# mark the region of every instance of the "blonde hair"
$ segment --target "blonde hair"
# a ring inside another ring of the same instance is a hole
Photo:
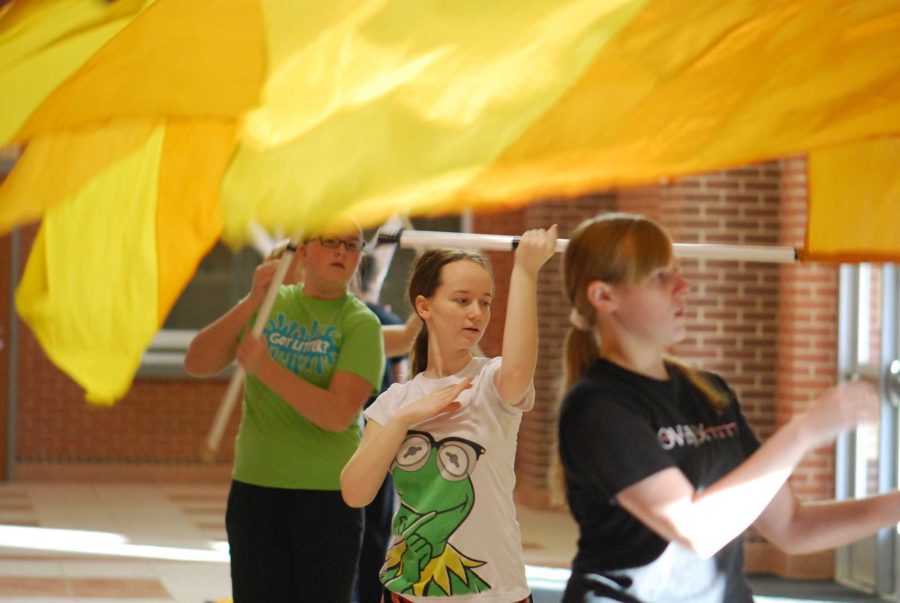
[[[673,257],[672,241],[661,225],[646,217],[636,214],[616,212],[598,215],[579,224],[571,235],[563,259],[563,283],[564,293],[572,307],[591,324],[596,324],[595,308],[587,299],[588,285],[597,280],[614,285],[640,283],[656,269],[669,264]],[[584,331],[571,326],[566,337],[564,348],[564,381],[560,399],[582,376],[587,368],[599,358],[601,344],[594,329]],[[721,411],[729,400],[704,376],[678,359],[666,355],[666,361],[677,367],[697,389],[701,391],[715,410]],[[557,450],[557,462],[551,469],[551,492],[554,502],[561,503],[565,489],[564,476]]]
[[[483,268],[493,277],[490,263],[487,257],[476,251],[457,249],[433,249],[425,252],[417,260],[413,268],[407,291],[409,303],[414,312],[416,308],[416,298],[420,295],[426,298],[433,296],[442,283],[442,270],[444,266],[459,261],[472,261],[478,264]],[[428,359],[428,346],[429,336],[427,327],[422,320],[422,326],[417,335],[411,351],[411,374],[415,375],[427,369]]]

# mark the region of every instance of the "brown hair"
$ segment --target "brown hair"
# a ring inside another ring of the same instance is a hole
[[[454,262],[466,260],[475,262],[484,268],[493,278],[490,263],[487,257],[476,251],[456,249],[432,249],[423,253],[417,260],[413,268],[408,287],[408,300],[414,312],[416,311],[416,300],[419,295],[429,299],[442,284],[441,275],[443,267]],[[411,353],[411,374],[415,375],[426,369],[428,361],[428,332],[427,327],[422,320],[423,325],[415,339]]]
[[[671,262],[673,255],[672,240],[658,223],[641,215],[617,212],[598,215],[581,223],[572,233],[563,258],[563,283],[564,293],[572,306],[593,326],[596,322],[595,310],[586,297],[589,284],[598,280],[611,284],[635,284],[647,278],[654,270]],[[599,358],[601,344],[594,329],[583,331],[571,326],[565,340],[563,393],[580,379],[589,365]],[[713,408],[720,411],[727,403],[727,397],[701,374],[676,358],[666,356],[666,360],[677,367],[708,399]],[[554,501],[560,502],[565,489],[562,468],[557,457],[557,465],[552,469],[551,482]]]

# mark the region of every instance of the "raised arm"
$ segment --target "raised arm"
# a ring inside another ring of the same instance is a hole
[[[384,480],[408,430],[415,425],[441,413],[454,411],[461,406],[457,399],[461,392],[470,387],[472,378],[470,377],[457,384],[444,387],[400,409],[383,426],[371,420],[367,423],[361,445],[342,471],[340,479],[342,495],[346,504],[352,507],[362,507],[371,502]]]
[[[540,229],[525,231],[515,252],[515,258],[510,281],[507,308],[502,345],[502,364],[496,376],[496,383],[501,399],[508,404],[517,405],[523,400],[531,385],[537,360],[538,329],[537,320],[537,278],[539,270],[556,251],[557,225],[547,230]]]
[[[878,416],[878,400],[871,388],[863,384],[855,383],[829,389],[809,410],[780,429],[747,460],[704,491],[698,493],[677,467],[662,470],[621,491],[616,498],[623,507],[666,540],[678,542],[703,557],[710,557],[751,525],[772,503],[796,466],[808,451],[832,441],[837,434],[862,422],[875,421]]]
[[[257,267],[254,273],[252,288],[248,295],[221,317],[201,330],[191,342],[185,356],[184,367],[189,374],[200,377],[212,376],[224,370],[235,358],[239,335],[247,326],[253,315],[260,308],[277,269],[277,262],[265,262]]]

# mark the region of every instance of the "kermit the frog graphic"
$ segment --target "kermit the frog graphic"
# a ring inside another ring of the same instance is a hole
[[[474,571],[487,563],[469,557],[449,543],[449,539],[470,514],[475,502],[474,490],[470,476],[478,459],[486,450],[478,444],[458,437],[450,437],[437,441],[427,432],[409,431],[395,458],[392,468],[392,476],[401,504],[392,526],[394,541],[387,554],[386,562],[381,574],[384,585],[393,592],[421,596],[446,596],[484,592],[492,587]]]

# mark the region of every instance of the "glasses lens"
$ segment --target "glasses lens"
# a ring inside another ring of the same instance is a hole
[[[321,237],[319,240],[322,245],[327,248],[336,248],[340,245],[341,241],[340,239],[329,237]]]
[[[477,460],[477,455],[474,449],[469,445],[458,442],[449,442],[440,446],[438,453],[438,466],[439,472],[447,481],[459,481],[467,477],[474,469],[475,464]]]
[[[360,240],[354,239],[344,241],[347,250],[353,252],[359,251],[363,249],[364,243]]]
[[[407,471],[414,471],[422,467],[427,461],[430,455],[431,447],[431,442],[426,436],[415,434],[407,437],[401,445],[395,457],[395,465],[401,469]]]

